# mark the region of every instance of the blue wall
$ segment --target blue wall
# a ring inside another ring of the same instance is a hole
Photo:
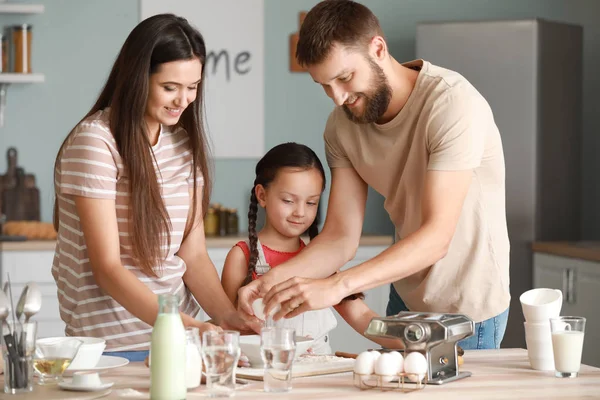
[[[45,84],[13,85],[9,88],[4,127],[0,129],[0,174],[5,170],[4,154],[7,147],[16,146],[20,152],[19,163],[36,176],[41,193],[43,219],[50,221],[53,198],[52,168],[56,152],[67,133],[93,103],[125,38],[139,20],[139,0],[41,0],[32,2],[45,4],[45,14],[30,16],[0,15],[0,25],[26,22],[34,25],[33,69],[46,75]],[[583,210],[583,231],[585,238],[600,238],[600,186],[596,177],[600,167],[600,158],[595,155],[600,149],[600,120],[594,117],[593,110],[600,110],[600,100],[596,95],[600,89],[600,0],[364,0],[380,19],[393,55],[401,61],[414,59],[416,22],[421,21],[525,18],[537,17],[580,24],[584,27],[584,128],[582,161],[584,169]],[[298,141],[313,147],[324,160],[322,131],[332,103],[306,73],[290,73],[288,66],[288,38],[297,28],[298,12],[312,8],[316,0],[265,0],[265,135],[268,148],[284,141]],[[243,216],[247,207],[247,195],[252,183],[255,160],[217,160],[213,201],[240,208]],[[368,232],[391,233],[393,229],[382,206],[382,197],[370,192],[364,229]],[[242,216],[242,230],[247,226]]]

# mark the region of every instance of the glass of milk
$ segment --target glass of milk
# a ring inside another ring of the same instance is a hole
[[[586,319],[583,317],[567,316],[550,318],[555,368],[555,376],[562,378],[572,378],[577,377],[580,370],[584,337]]]
[[[204,331],[202,338],[202,356],[206,371],[206,383],[209,397],[228,397],[233,396],[235,392],[236,376],[236,368],[240,355],[239,336],[239,332],[235,331]]]

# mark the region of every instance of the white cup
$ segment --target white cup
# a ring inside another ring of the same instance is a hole
[[[538,288],[527,291],[520,296],[520,300],[524,316],[527,322],[540,322],[549,323],[549,318],[554,318],[559,316],[561,311],[563,296],[561,291],[557,289]]]
[[[551,332],[550,323],[540,323],[524,322],[525,333],[526,335],[526,339],[535,340],[541,340],[551,342]]]
[[[102,385],[98,372],[75,372],[72,379],[72,383],[74,386],[87,387],[97,387]]]
[[[554,369],[554,362],[553,358],[537,358],[530,356],[529,355],[529,359],[530,365],[533,369],[541,371],[553,371]]]
[[[539,327],[540,331],[538,335],[534,334],[526,335],[526,339],[528,355],[531,367],[536,370],[549,371],[554,370],[554,356],[551,335],[550,331],[546,332],[544,327]]]

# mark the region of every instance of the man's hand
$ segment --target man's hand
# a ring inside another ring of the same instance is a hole
[[[267,274],[258,279],[253,281],[238,290],[238,309],[251,316],[255,316],[252,308],[252,304],[256,299],[264,297],[272,287]]]
[[[338,304],[347,294],[337,273],[328,278],[324,279],[315,279],[295,277],[272,287],[264,298],[265,308],[265,315],[269,315],[276,306],[280,304],[281,308],[273,317],[274,321],[285,317],[286,318],[291,318],[307,311],[326,308]]]

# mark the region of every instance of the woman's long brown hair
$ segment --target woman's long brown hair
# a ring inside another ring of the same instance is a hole
[[[126,40],[114,64],[106,83],[93,107],[77,125],[98,111],[110,107],[110,129],[114,137],[128,175],[130,200],[129,209],[130,234],[133,254],[137,266],[150,276],[156,276],[171,244],[170,232],[171,226],[153,163],[154,156],[144,117],[149,91],[149,78],[164,63],[181,60],[199,59],[203,67],[206,59],[206,47],[202,35],[183,18],[170,14],[162,14],[148,18],[136,26]],[[184,111],[177,125],[187,132],[192,153],[193,179],[195,183],[198,175],[202,174],[204,181],[202,196],[202,211],[206,212],[209,203],[212,184],[209,166],[209,150],[204,125],[203,110],[204,68],[202,68],[202,79],[198,86],[196,99]],[[190,220],[196,222],[197,189],[194,183]],[[59,167],[61,155],[76,126],[66,138],[58,153],[55,164],[55,172]],[[54,226],[58,231],[59,217],[57,198],[55,196],[54,215]],[[194,224],[187,224],[183,240],[189,235]],[[161,245],[167,245],[167,252],[161,251]]]

